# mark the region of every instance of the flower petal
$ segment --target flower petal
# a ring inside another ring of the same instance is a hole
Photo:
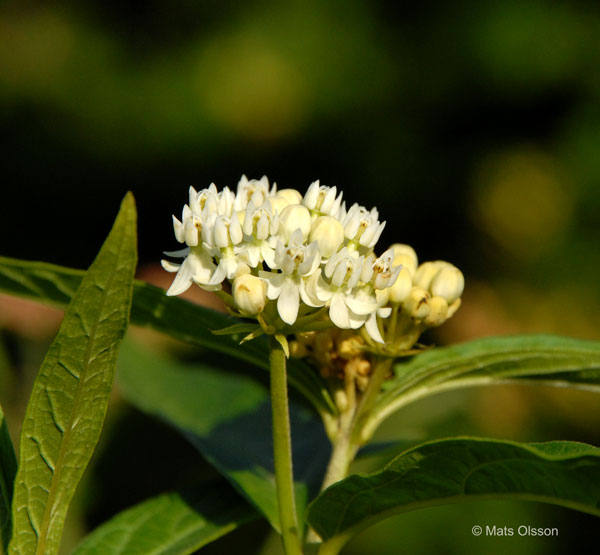
[[[349,309],[358,315],[368,315],[372,313],[377,310],[377,302],[375,297],[365,296],[359,296],[361,297],[346,295],[346,303]]]
[[[162,259],[161,262],[161,266],[168,272],[172,272],[170,273],[176,272],[180,269],[181,265],[182,264],[176,263],[170,262],[170,261]]]
[[[267,297],[272,300],[276,299],[280,296],[284,281],[285,276],[281,273],[269,272],[263,271],[259,271],[259,277],[265,281],[267,285]]]
[[[283,321],[290,325],[293,325],[297,318],[299,307],[299,286],[291,279],[286,279],[278,299],[277,306],[279,314]]]
[[[173,282],[166,293],[169,296],[173,296],[178,295],[186,291],[192,285],[192,276],[193,272],[192,265],[188,256],[181,266]]]
[[[332,322],[338,327],[344,329],[349,329],[351,326],[348,308],[347,307],[342,293],[337,292],[332,295],[329,315]]]
[[[375,341],[379,343],[384,343],[383,337],[382,337],[379,329],[377,319],[375,311],[369,318],[365,324],[365,328],[369,336]]]

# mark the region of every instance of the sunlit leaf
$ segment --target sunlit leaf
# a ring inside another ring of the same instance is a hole
[[[275,528],[279,528],[272,450],[271,411],[268,389],[249,378],[199,364],[182,364],[141,349],[126,341],[119,360],[118,384],[125,397],[137,407],[166,421],[181,431],[188,439],[234,486],[238,491],[268,519]],[[307,503],[316,493],[322,480],[330,449],[322,424],[312,411],[291,402],[290,409],[295,487],[298,512],[302,514]]]
[[[439,505],[479,499],[508,499],[538,501],[555,504],[600,516],[600,449],[589,445],[571,442],[554,442],[539,444],[522,444],[506,441],[466,438],[456,438],[426,443],[406,451],[394,459],[382,471],[366,475],[353,475],[331,486],[312,502],[308,511],[308,521],[326,543],[321,553],[334,552],[355,533],[393,514]]]
[[[600,342],[548,335],[521,335],[517,336],[487,338],[456,345],[428,350],[405,362],[396,364],[394,378],[384,384],[385,391],[379,398],[369,424],[371,429],[393,412],[415,400],[445,390],[478,385],[505,383],[532,383],[565,387],[572,387],[600,392]]]
[[[256,519],[259,515],[226,484],[206,486],[180,492],[166,493],[145,501],[120,513],[93,531],[74,551],[72,555],[182,555],[192,553],[207,544],[234,530],[241,525]]]
[[[136,259],[136,212],[132,194],[127,194],[112,230],[97,257],[86,274],[67,309],[61,327],[46,356],[34,384],[21,433],[20,448],[20,462],[16,478],[12,510],[13,518],[13,534],[9,551],[14,554],[34,553],[48,555],[58,552],[66,512],[74,492],[99,438],[114,377],[119,346],[128,324]]]
[[[17,467],[17,463],[12,442],[9,435],[2,409],[0,406],[0,529],[1,539],[0,552],[6,553],[10,539],[12,526],[11,509],[11,505],[13,494],[13,485]]]
[[[267,342],[262,337],[240,345],[247,331],[231,335],[216,335],[210,330],[220,330],[238,324],[237,320],[217,312],[191,303],[177,297],[167,297],[163,290],[143,282],[135,281],[131,318],[133,324],[151,328],[181,340],[232,356],[261,368],[268,370]],[[40,262],[32,262],[0,257],[0,291],[5,293],[60,306],[67,305],[85,272],[78,270]],[[320,411],[335,412],[335,408],[324,382],[300,360],[289,360],[288,375],[290,383],[299,391]]]

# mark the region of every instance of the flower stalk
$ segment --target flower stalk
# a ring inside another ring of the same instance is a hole
[[[295,501],[292,460],[291,440],[286,369],[286,356],[283,346],[274,336],[269,336],[270,356],[272,419],[275,476],[282,538],[286,555],[298,555],[302,553]]]

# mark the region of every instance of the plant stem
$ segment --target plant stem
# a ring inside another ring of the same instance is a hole
[[[286,368],[286,358],[282,345],[271,335],[269,338],[270,352],[271,387],[272,417],[274,460],[276,485],[282,538],[286,555],[301,555],[302,551],[299,534],[295,502],[292,466],[291,437],[289,414]]]
[[[383,383],[389,372],[392,362],[392,358],[375,358],[375,366],[366,390],[357,408],[352,430],[352,442],[359,446],[365,443],[367,438],[362,437],[361,433],[380,392]]]

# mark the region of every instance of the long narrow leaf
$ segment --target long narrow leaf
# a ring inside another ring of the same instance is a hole
[[[9,435],[2,409],[0,406],[0,530],[1,538],[0,553],[6,553],[10,539],[12,526],[11,509],[11,505],[13,494],[13,485],[17,468],[17,463],[12,442]]]
[[[258,514],[246,503],[226,484],[219,484],[187,491],[166,493],[150,499],[120,513],[93,531],[74,551],[72,555],[183,555],[191,553],[230,532],[240,526],[257,518]]]
[[[49,555],[58,552],[68,505],[99,438],[113,381],[119,346],[128,324],[136,259],[136,214],[133,195],[127,194],[112,230],[97,257],[86,274],[67,309],[60,329],[48,352],[35,381],[21,433],[19,470],[16,477],[13,504],[13,535],[10,545],[10,553]]]
[[[542,444],[522,444],[506,441],[465,438],[456,438],[426,443],[408,450],[394,459],[380,472],[367,475],[353,475],[333,485],[322,493],[309,507],[308,520],[325,542],[338,547],[355,533],[391,515],[421,508],[470,500],[494,498],[539,501],[563,506],[600,516],[600,449],[585,444],[570,442],[553,442]]]
[[[548,335],[521,335],[517,336],[486,338],[452,346],[429,350],[416,356],[407,362],[396,364],[394,378],[385,384],[385,392],[380,396],[370,421],[368,433],[388,416],[400,408],[415,400],[444,390],[477,385],[500,383],[535,383],[556,386],[577,388],[600,392],[600,342]]]
[[[220,330],[239,322],[235,319],[176,297],[167,297],[163,290],[140,281],[135,281],[131,317],[132,324],[151,328],[181,340],[229,355],[268,370],[268,355],[266,341],[261,338],[239,345],[245,334],[229,335],[215,335],[210,330]],[[69,301],[84,275],[82,271],[46,263],[25,261],[0,257],[0,291],[6,293],[64,307]],[[291,359],[288,370],[290,383],[308,399],[319,411],[332,412],[336,410],[324,382],[301,361]]]

